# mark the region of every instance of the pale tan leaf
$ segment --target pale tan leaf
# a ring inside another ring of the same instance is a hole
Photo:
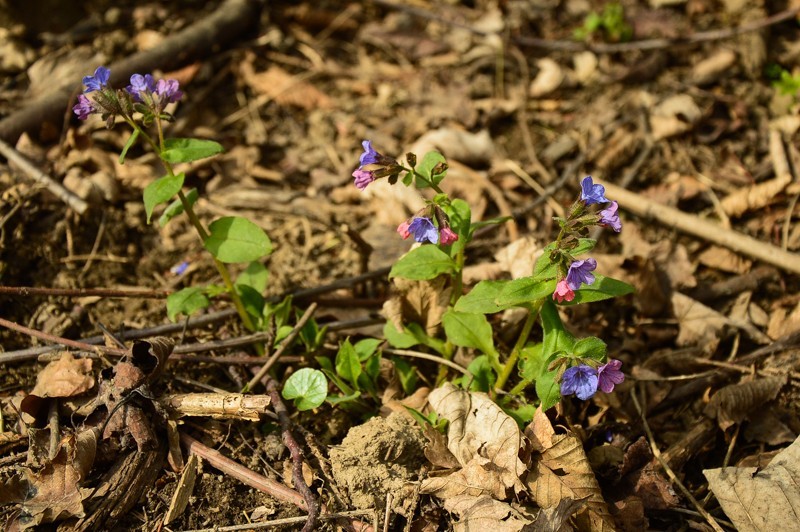
[[[679,94],[670,97],[660,103],[653,108],[650,115],[650,124],[654,139],[659,140],[684,133],[690,130],[701,116],[702,112],[689,94]]]
[[[537,66],[539,70],[529,89],[529,96],[536,98],[551,93],[559,87],[564,80],[565,76],[564,71],[557,62],[549,58],[544,58],[537,61]]]
[[[517,532],[533,522],[532,516],[527,516],[506,502],[501,502],[485,496],[475,498],[467,496],[463,496],[452,499],[445,503],[445,508],[461,517],[454,525],[454,530],[464,532],[479,530],[485,530],[495,532]]]
[[[402,325],[411,322],[420,324],[429,336],[435,335],[440,325],[442,316],[446,310],[450,300],[451,287],[445,285],[447,280],[443,275],[434,279],[418,281],[405,279],[398,277],[392,278],[395,289],[395,295],[384,303],[384,315],[398,330],[402,330]]]
[[[75,359],[69,352],[65,352],[57,361],[50,362],[37,376],[37,382],[31,394],[41,397],[69,397],[85,393],[94,386],[95,380],[92,374],[92,361],[88,358]]]
[[[698,256],[699,262],[708,267],[731,273],[743,274],[749,272],[753,262],[725,248],[718,246],[710,246]]]
[[[781,389],[786,383],[786,377],[769,377],[741,383],[725,386],[714,394],[703,412],[708,416],[717,419],[718,424],[723,431],[731,426],[744,420],[750,412],[763,406],[767,402],[775,398]]]
[[[800,330],[800,302],[789,313],[784,307],[778,307],[771,312],[767,329],[767,335],[774,340]]]
[[[485,394],[468,392],[447,383],[443,386],[432,391],[429,397],[430,404],[439,415],[450,422],[448,430],[448,448],[464,468],[469,464],[480,465],[500,480],[505,488],[521,489],[520,476],[525,470],[524,464],[518,458],[522,437],[516,422]],[[490,482],[487,486],[491,490],[495,486]]]
[[[730,73],[730,70],[736,61],[736,54],[732,50],[726,49],[720,49],[710,56],[694,65],[691,72],[691,80],[696,84],[701,85],[711,83]]]
[[[800,483],[800,437],[777,455],[768,466],[761,471],[754,467],[733,467],[704,470],[710,488],[730,520],[739,532],[781,531],[798,530],[798,516],[800,516],[800,491],[797,487]]]
[[[488,496],[498,499],[506,499],[507,486],[503,483],[502,472],[493,467],[491,463],[481,458],[476,457],[457,471],[445,476],[424,479],[419,492],[434,495],[446,502],[454,497],[465,496],[475,497]]]
[[[254,92],[267,97],[282,105],[293,106],[308,110],[319,109],[328,109],[332,107],[332,102],[330,97],[322,92],[302,77],[293,75],[281,68],[275,65],[270,66],[266,71],[256,72],[252,60],[248,60],[251,56],[240,64],[241,75],[245,82]]]
[[[716,311],[683,294],[676,292],[672,296],[673,311],[679,325],[679,333],[676,343],[680,346],[699,346],[707,352],[713,351],[719,343],[721,331],[729,322],[728,318]]]

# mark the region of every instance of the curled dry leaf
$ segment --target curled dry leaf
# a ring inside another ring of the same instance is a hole
[[[786,383],[786,377],[769,377],[752,381],[726,386],[715,393],[703,412],[711,418],[716,418],[719,425],[723,431],[731,426],[744,420],[750,412],[763,407],[765,403],[775,398],[781,389]]]
[[[650,115],[650,122],[653,138],[659,140],[684,133],[692,129],[701,116],[702,112],[689,94],[680,94],[668,98],[653,108]]]
[[[584,522],[585,530],[614,530],[614,523],[590,464],[579,438],[572,433],[556,434],[547,416],[538,409],[534,419],[526,429],[526,434],[532,441],[534,449],[541,450],[541,454],[530,468],[525,481],[526,486],[534,501],[543,508],[555,508],[567,500],[584,500],[585,509],[578,514],[578,519]]]
[[[71,353],[66,352],[56,361],[51,362],[37,375],[37,382],[30,394],[42,397],[71,397],[85,393],[94,386],[95,380],[92,374],[92,360],[87,358],[74,358]]]
[[[393,282],[396,289],[396,295],[385,302],[383,307],[384,315],[398,330],[402,330],[404,324],[411,322],[420,324],[427,334],[433,336],[437,331],[444,313],[450,300],[451,287],[445,287],[446,280],[444,276],[440,276],[432,280],[422,281],[409,280],[398,277],[393,278]]]
[[[529,95],[534,98],[546,95],[552,92],[558,88],[564,80],[565,76],[564,72],[558,63],[549,58],[544,58],[537,61],[537,65],[540,70],[532,82],[529,91]]]
[[[741,532],[798,530],[797,516],[800,515],[800,499],[797,487],[800,483],[800,437],[788,447],[782,451],[761,471],[756,467],[732,467],[704,470],[704,474],[709,483],[710,488],[736,529]]]
[[[505,502],[498,501],[487,496],[483,496],[476,499],[468,496],[457,496],[445,501],[445,508],[460,517],[459,521],[454,524],[454,531],[490,530],[494,532],[517,532],[533,522],[533,517]]]
[[[485,394],[464,391],[448,383],[430,393],[429,400],[431,405],[438,414],[449,421],[448,436],[448,448],[462,466],[462,470],[450,476],[423,482],[422,492],[455,495],[462,486],[469,489],[470,494],[477,496],[482,493],[494,494],[496,498],[504,498],[506,489],[513,488],[519,492],[523,487],[519,479],[525,469],[524,464],[518,458],[522,437],[516,422]],[[454,485],[448,487],[450,480]]]

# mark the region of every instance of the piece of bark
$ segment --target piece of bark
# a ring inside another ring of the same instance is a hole
[[[262,4],[261,0],[227,0],[211,15],[163,41],[159,47],[138,53],[126,59],[110,65],[111,75],[109,82],[112,86],[124,86],[133,73],[148,73],[156,68],[167,70],[200,58],[218,50],[228,43],[239,38],[259,20],[258,13]],[[35,132],[46,122],[60,123],[70,102],[80,92],[80,79],[73,83],[60,87],[30,102],[22,108],[0,121],[0,139],[13,145],[23,132]],[[87,75],[91,73],[97,65],[87,65]]]

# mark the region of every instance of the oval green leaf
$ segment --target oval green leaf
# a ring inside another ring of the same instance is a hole
[[[147,223],[149,224],[154,208],[159,204],[168,202],[180,191],[183,185],[185,177],[185,173],[181,173],[171,176],[165,176],[149,184],[143,192],[143,200],[146,211]]]
[[[390,272],[389,277],[400,277],[412,280],[427,280],[432,279],[442,274],[450,274],[455,272],[456,266],[455,262],[444,252],[435,245],[424,245],[408,252],[395,263]]]
[[[166,208],[159,219],[159,226],[163,227],[173,218],[183,213],[184,209],[183,205],[179,199],[176,199]],[[185,195],[185,197],[190,206],[193,206],[196,202],[199,196],[198,192],[196,188],[191,188]]]
[[[188,287],[169,295],[166,302],[168,317],[172,322],[176,321],[177,314],[183,314],[190,317],[194,312],[208,307],[209,301],[202,287]]]
[[[238,217],[226,217],[213,221],[209,227],[210,234],[204,242],[205,248],[215,257],[222,262],[228,263],[251,262],[266,256],[272,251],[271,241],[264,231],[255,224],[244,218]]]
[[[161,154],[162,159],[172,164],[190,162],[209,157],[223,152],[224,148],[219,143],[209,140],[186,138],[171,138],[164,141],[165,147]]]

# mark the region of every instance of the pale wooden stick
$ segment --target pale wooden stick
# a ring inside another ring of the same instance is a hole
[[[606,188],[607,195],[618,203],[624,210],[641,217],[654,220],[666,226],[670,227],[764,262],[793,273],[800,273],[800,255],[788,252],[735,231],[726,229],[714,223],[694,215],[690,215],[672,207],[660,204],[633,192],[604,181],[597,181]]]
[[[8,162],[17,166],[23,173],[36,182],[42,185],[71,208],[80,214],[85,213],[88,208],[88,203],[71,192],[51,178],[15,149],[0,138],[0,154],[4,156]]]
[[[159,399],[159,403],[166,408],[172,417],[179,418],[187,416],[206,416],[216,418],[239,419],[257,421],[263,416],[271,413],[268,409],[271,403],[270,397],[266,395],[246,395],[234,393],[187,393],[185,394],[173,394],[164,396]]]

